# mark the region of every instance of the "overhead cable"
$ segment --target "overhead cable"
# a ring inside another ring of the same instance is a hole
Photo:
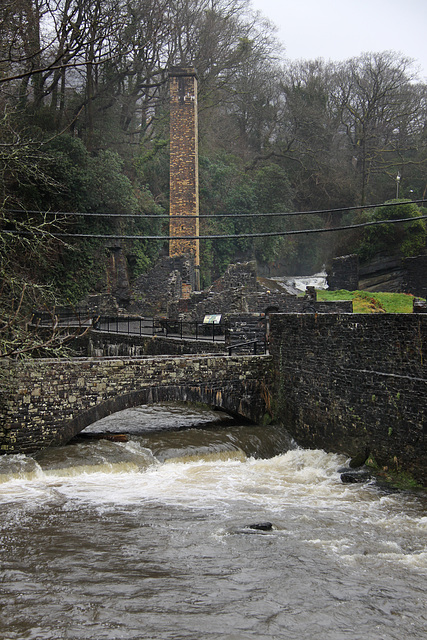
[[[3,230],[2,233],[13,235],[45,235],[56,238],[90,238],[103,239],[126,240],[160,240],[164,241],[171,240],[210,240],[273,237],[330,232],[348,230],[384,224],[394,224],[410,222],[427,219],[427,215],[423,215],[410,218],[397,219],[373,221],[350,225],[345,225],[336,227],[280,231],[256,233],[243,233],[239,234],[176,236],[155,235],[151,236],[147,235],[92,234],[55,232],[48,232],[44,233],[35,231],[33,232],[27,231]]]
[[[330,209],[301,211],[283,212],[249,213],[225,214],[221,213],[192,215],[191,218],[195,219],[228,218],[233,219],[267,217],[273,217],[277,216],[282,217],[310,215],[318,215],[338,213],[344,213],[352,211],[373,209],[385,206],[400,206],[410,204],[422,204],[427,202],[426,198],[418,200],[408,200],[397,202],[384,203],[360,206],[354,206]],[[91,217],[116,218],[132,218],[143,220],[148,218],[157,219],[189,219],[189,215],[171,215],[167,213],[163,214],[124,213],[80,212],[70,212],[47,210],[4,209],[7,213],[24,213],[34,215],[43,215]]]

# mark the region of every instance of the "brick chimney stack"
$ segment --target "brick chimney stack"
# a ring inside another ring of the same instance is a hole
[[[200,280],[199,269],[200,265],[199,242],[199,196],[198,173],[198,126],[197,103],[197,73],[193,67],[171,67],[169,74],[170,82],[170,235],[174,238],[169,241],[169,253],[171,257],[189,254],[193,255],[196,278],[195,289],[200,289]],[[197,236],[197,239],[189,240],[179,239],[183,236]],[[188,290],[192,288],[190,283],[184,283]],[[174,216],[186,216],[175,220]]]

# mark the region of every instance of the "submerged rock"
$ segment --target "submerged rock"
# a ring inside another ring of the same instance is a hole
[[[274,528],[271,522],[262,522],[260,523],[254,523],[246,526],[245,529],[257,530],[264,531],[270,531]]]
[[[370,451],[368,447],[367,447],[362,451],[358,452],[350,461],[349,465],[351,469],[355,469],[363,466],[368,458],[370,453]]]
[[[372,475],[370,471],[364,467],[360,469],[349,469],[342,472],[340,477],[342,482],[346,484],[353,483],[364,483],[369,481],[372,479]]]
[[[121,433],[109,433],[87,432],[81,432],[70,441],[72,443],[77,442],[81,440],[106,440],[116,442],[128,442],[129,438],[127,434]]]

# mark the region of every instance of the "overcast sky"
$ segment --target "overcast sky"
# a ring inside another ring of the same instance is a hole
[[[419,79],[427,83],[427,0],[252,0],[252,6],[275,24],[278,28],[278,36],[284,45],[286,57],[290,59],[314,59],[319,57],[329,60],[337,61],[360,55],[364,52],[376,52],[392,50],[414,59],[420,68]]]

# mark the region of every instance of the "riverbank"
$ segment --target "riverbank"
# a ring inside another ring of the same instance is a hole
[[[317,290],[317,300],[330,302],[334,301],[349,300],[353,301],[353,313],[412,313],[413,309],[414,296],[410,294],[400,293],[390,293],[386,292],[382,293],[376,292],[339,290],[335,291],[323,290]]]

